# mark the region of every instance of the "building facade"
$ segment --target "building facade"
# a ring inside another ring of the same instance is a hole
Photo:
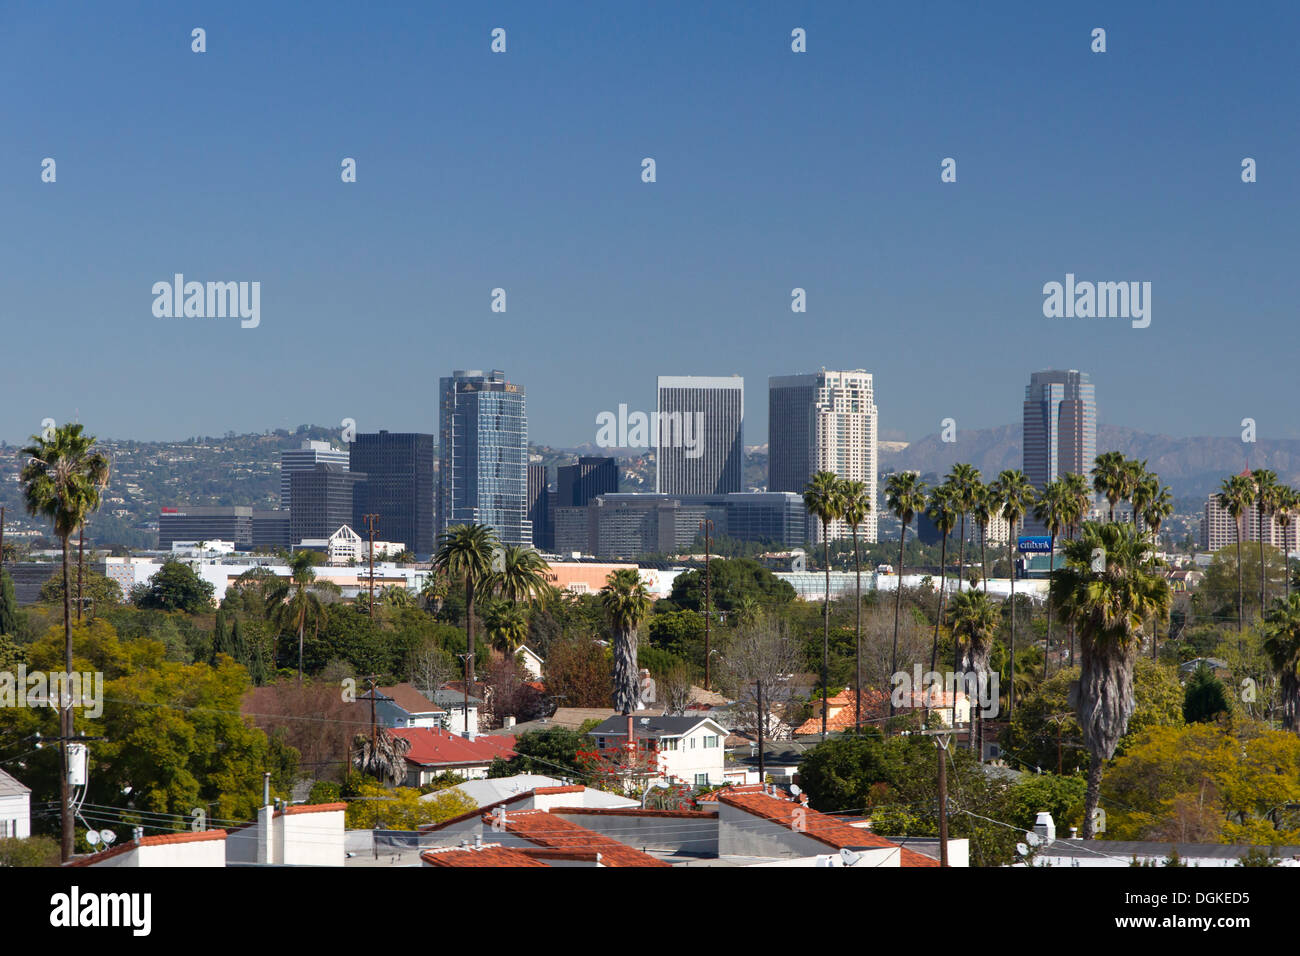
[[[527,467],[528,484],[527,489],[527,514],[532,526],[533,545],[540,550],[550,552],[554,550],[554,530],[552,520],[552,495],[549,491],[548,470],[544,464],[530,463]]]
[[[532,545],[534,532],[528,514],[528,463],[526,397],[524,387],[508,382],[503,371],[482,372],[458,370],[440,381],[440,444],[441,464],[438,480],[438,527],[441,532],[456,524],[477,523],[491,526],[504,544]]]
[[[356,486],[368,477],[363,473],[333,464],[318,463],[310,470],[292,472],[291,478],[291,494],[294,505],[290,514],[290,538],[294,546],[306,539],[327,539],[341,527],[352,523],[357,494]]]
[[[233,542],[238,549],[251,550],[254,539],[253,508],[245,506],[226,506],[222,507],[163,507],[160,512],[159,523],[159,550],[170,550],[174,541],[197,541],[220,540]]]
[[[1050,482],[1071,473],[1089,476],[1097,453],[1096,441],[1097,417],[1095,389],[1087,373],[1074,370],[1046,370],[1032,373],[1023,404],[1023,472],[1039,493]],[[1025,533],[1030,534],[1046,533],[1031,513],[1025,516]]]
[[[816,373],[769,378],[769,491],[802,493],[815,472],[830,471],[842,479],[863,482],[873,507],[859,527],[859,538],[867,543],[877,541],[878,483],[878,410],[874,401],[873,376],[864,370],[828,371],[824,369]],[[832,540],[852,534],[848,525],[839,520],[828,527]],[[819,542],[823,531],[819,522],[808,521],[808,539]]]
[[[435,501],[434,474],[434,435],[422,433],[391,433],[381,429],[378,433],[357,434],[350,446],[350,469],[366,476],[358,488],[353,511],[348,520],[359,533],[369,533],[363,515],[377,513],[377,533],[386,540],[403,542],[421,559],[434,551]]]
[[[281,460],[281,480],[280,484],[281,510],[288,511],[291,507],[291,487],[290,476],[295,471],[308,471],[313,469],[317,463],[333,464],[347,470],[349,466],[349,451],[334,448],[329,441],[303,440],[299,448],[282,450],[280,454]]]
[[[657,412],[653,438],[655,450],[656,493],[678,495],[724,494],[742,491],[744,458],[743,433],[744,398],[742,377],[660,376],[657,381]]]

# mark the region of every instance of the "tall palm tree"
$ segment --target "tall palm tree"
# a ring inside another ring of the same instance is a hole
[[[1070,489],[1062,479],[1047,482],[1034,508],[1034,517],[1049,532],[1049,580],[1054,569],[1055,546],[1057,538],[1068,525],[1075,503]],[[1052,613],[1050,591],[1049,587],[1046,612],[1047,616],[1047,625],[1044,659],[1043,680],[1047,679],[1051,647],[1052,625]]]
[[[449,580],[464,583],[466,600],[466,693],[472,688],[474,679],[474,614],[476,594],[491,583],[493,572],[493,564],[500,542],[493,528],[481,524],[462,524],[449,527],[440,537],[433,563],[435,570]]]
[[[1279,679],[1282,703],[1284,729],[1300,733],[1300,593],[1284,600],[1276,600],[1265,620],[1263,649]]]
[[[1131,522],[1136,528],[1138,521],[1139,509],[1137,497],[1140,490],[1148,480],[1147,462],[1134,459],[1124,461],[1122,470],[1123,482],[1123,498],[1130,501],[1131,506]]]
[[[1071,540],[1075,537],[1082,522],[1088,515],[1093,503],[1094,488],[1089,484],[1087,477],[1078,473],[1070,472],[1060,478],[1066,490],[1067,504],[1067,535]],[[1069,666],[1073,667],[1075,662],[1075,629],[1072,622],[1068,627]]]
[[[1254,485],[1260,562],[1260,606],[1262,615],[1267,605],[1267,597],[1265,547],[1265,521],[1271,528],[1273,514],[1276,509],[1276,504],[1280,488],[1275,471],[1265,469],[1256,469],[1251,474]]]
[[[1131,499],[1133,510],[1133,520],[1136,525],[1140,518],[1144,520],[1145,510],[1158,494],[1160,488],[1158,476],[1152,473],[1143,471],[1131,494]]]
[[[971,513],[980,533],[981,563],[981,577],[984,593],[987,593],[988,569],[986,552],[987,536],[987,529],[994,516],[996,508],[988,487],[981,483],[971,488]]]
[[[897,673],[897,649],[903,580],[905,539],[907,528],[914,516],[926,507],[925,487],[916,472],[899,472],[889,476],[886,485],[886,503],[901,524],[900,542],[891,661],[891,673]],[[890,705],[890,717],[894,714],[894,702],[891,694]]]
[[[1238,631],[1244,630],[1244,589],[1242,573],[1241,544],[1241,529],[1242,521],[1248,514],[1254,499],[1254,484],[1246,474],[1232,476],[1223,480],[1218,495],[1221,507],[1233,518],[1236,541],[1238,587]]]
[[[638,629],[649,613],[652,601],[648,591],[636,568],[622,568],[613,572],[601,592],[601,601],[614,635],[613,700],[614,708],[626,716],[636,709],[640,698],[639,673],[637,667]]]
[[[843,516],[845,499],[843,483],[832,471],[820,471],[812,477],[802,494],[807,511],[821,522],[824,553],[825,587],[823,657],[821,680],[823,697],[822,710],[822,738],[825,739],[827,732],[827,708],[828,682],[830,591],[829,524]]]
[[[855,584],[855,730],[861,731],[862,664],[861,659],[861,559],[859,543],[859,527],[871,511],[873,504],[865,483],[858,481],[847,481],[842,484],[843,502],[842,518],[852,529],[854,552]]]
[[[944,613],[946,573],[946,552],[949,534],[957,524],[959,510],[958,495],[953,487],[945,483],[934,488],[930,495],[926,510],[926,514],[942,537],[941,542],[940,582],[936,620],[933,640],[930,670],[935,671],[937,664],[937,649]]]
[[[68,549],[71,534],[83,524],[88,511],[98,504],[100,492],[107,485],[110,468],[108,458],[93,450],[95,437],[83,434],[83,425],[74,423],[56,427],[48,437],[34,434],[20,453],[27,459],[20,473],[26,508],[31,515],[48,519],[62,544],[65,663],[66,673],[73,673],[73,655],[70,578]],[[61,776],[61,855],[64,862],[70,860],[74,851],[74,827],[68,779],[68,761],[67,738],[72,737],[74,720],[70,700],[60,716],[63,769]]]
[[[1290,596],[1289,581],[1290,583],[1289,556],[1290,550],[1288,546],[1289,534],[1289,529],[1295,517],[1300,511],[1300,492],[1290,486],[1281,486],[1277,497],[1276,512],[1277,521],[1282,530],[1283,545],[1284,581],[1284,591],[1285,599],[1289,601]]]
[[[1015,648],[1016,624],[1014,547],[1017,540],[1017,528],[1024,515],[1035,499],[1035,489],[1023,472],[1017,469],[1009,469],[1001,472],[991,488],[991,493],[1003,518],[1008,522],[1008,537],[1007,552],[1010,580],[1010,674],[1008,720],[1014,715],[1015,691]]]
[[[302,550],[292,553],[287,562],[290,572],[289,578],[278,580],[269,590],[267,596],[268,615],[277,635],[287,630],[298,634],[298,681],[303,681],[304,636],[307,624],[312,623],[314,635],[319,633],[321,626],[327,623],[328,615],[319,595],[338,591],[337,585],[326,581],[317,581],[313,561],[313,552]]]
[[[374,738],[361,734],[354,736],[351,759],[353,766],[360,772],[396,786],[402,784],[406,777],[406,764],[405,757],[411,749],[411,742],[403,737],[390,733],[387,729],[379,728]]]
[[[491,602],[484,610],[484,628],[492,645],[508,659],[513,659],[525,643],[528,635],[528,620],[520,606],[512,601],[502,599]]]
[[[981,473],[972,463],[955,463],[945,480],[953,490],[960,515],[959,571],[957,584],[959,592],[963,587],[963,576],[965,572],[964,557],[966,542],[966,522],[968,513],[973,509],[978,493],[982,488]]]
[[[952,606],[952,625],[955,648],[955,670],[961,674],[975,674],[978,689],[982,689],[989,676],[989,657],[997,632],[1000,614],[986,592],[974,590],[955,594]],[[971,705],[970,749],[978,754],[982,752],[978,719],[978,710],[973,699]]]
[[[1109,521],[1113,522],[1115,506],[1125,497],[1128,478],[1126,461],[1122,453],[1117,451],[1103,452],[1096,457],[1091,473],[1094,490],[1105,497],[1109,504]]]
[[[512,602],[545,603],[553,590],[548,580],[549,565],[535,548],[511,545],[504,548],[500,570],[494,572],[491,580],[493,591]]]
[[[1174,511],[1172,492],[1169,486],[1159,486],[1158,490],[1145,505],[1141,515],[1145,526],[1151,530],[1152,548],[1153,558],[1158,548],[1158,540],[1160,528],[1164,522]],[[1152,660],[1158,659],[1158,644],[1159,620],[1153,624],[1151,635]]]
[[[1125,732],[1134,709],[1133,670],[1146,620],[1167,613],[1171,602],[1169,586],[1162,576],[1152,573],[1146,556],[1147,544],[1130,524],[1105,524],[1085,523],[1080,537],[1065,546],[1065,565],[1054,575],[1050,587],[1061,620],[1076,622],[1080,637],[1081,667],[1079,680],[1072,693],[1078,723],[1091,758],[1086,787],[1083,839],[1093,838],[1103,770]],[[1099,549],[1104,556],[1104,569],[1094,570],[1093,553]]]

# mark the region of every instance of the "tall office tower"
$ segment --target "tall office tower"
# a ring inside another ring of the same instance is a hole
[[[1077,473],[1088,477],[1097,454],[1096,443],[1097,416],[1094,385],[1090,381],[1088,374],[1074,370],[1046,370],[1032,373],[1023,404],[1023,472],[1039,492],[1047,483],[1069,473]],[[1032,534],[1046,533],[1030,512],[1025,519],[1025,532]]]
[[[536,548],[549,552],[554,550],[554,538],[552,522],[551,496],[548,490],[548,470],[546,465],[529,463],[527,467],[528,486],[527,491],[527,505],[528,517],[532,524],[533,543]]]
[[[281,480],[280,484],[281,504],[280,509],[286,511],[291,509],[291,488],[290,477],[293,471],[312,470],[317,463],[325,463],[339,465],[346,471],[349,467],[349,451],[336,449],[327,441],[303,440],[299,449],[281,450]]]
[[[532,545],[533,529],[528,516],[526,395],[523,387],[506,381],[504,372],[496,369],[488,373],[458,370],[440,380],[440,467],[438,479],[438,525],[440,532],[456,524],[475,523],[490,525],[504,544]]]
[[[843,479],[863,482],[873,507],[859,527],[859,539],[871,543],[877,539],[878,411],[874,401],[873,376],[863,370],[829,371],[824,369],[816,373],[769,377],[769,491],[802,493],[815,472],[830,471]],[[832,540],[852,533],[844,522],[833,522],[829,528]],[[820,541],[822,530],[819,522],[809,522],[809,540]]]
[[[240,550],[251,549],[254,537],[253,508],[246,506],[218,506],[214,507],[162,507],[159,518],[159,550],[170,550],[175,541],[210,541],[219,540],[231,542]]]
[[[584,507],[594,498],[600,495],[618,492],[619,470],[615,457],[579,457],[577,464],[557,466],[557,504],[561,507]]]
[[[391,433],[381,429],[378,433],[357,434],[350,445],[350,469],[364,474],[365,479],[358,489],[351,519],[353,529],[364,536],[369,533],[363,519],[365,514],[377,514],[376,539],[402,543],[421,559],[434,551],[434,435],[425,433]]]
[[[294,505],[290,513],[290,538],[293,548],[305,539],[328,538],[344,525],[350,525],[353,521],[358,484],[366,480],[366,474],[334,464],[318,463],[309,471],[294,471],[291,475],[291,492]]]
[[[742,491],[744,458],[743,435],[743,381],[742,377],[659,376],[657,382],[657,423],[652,427],[656,464],[656,492],[666,494],[718,494]]]

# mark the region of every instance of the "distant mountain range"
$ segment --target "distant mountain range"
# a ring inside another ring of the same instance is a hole
[[[1300,486],[1300,439],[1263,440],[1247,445],[1238,438],[1208,437],[1175,438],[1112,425],[1098,425],[1098,452],[1117,450],[1129,457],[1146,460],[1148,469],[1157,473],[1163,482],[1170,485],[1176,497],[1203,498],[1219,486],[1223,478],[1247,468],[1266,468],[1276,471],[1281,482]],[[986,480],[1004,469],[1022,467],[1022,427],[1016,424],[987,429],[959,431],[956,443],[944,443],[937,432],[898,450],[887,450],[882,442],[880,456],[882,470],[904,469],[944,474],[958,461],[970,462],[980,469]]]

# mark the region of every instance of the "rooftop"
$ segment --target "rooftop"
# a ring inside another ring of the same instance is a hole
[[[470,739],[439,728],[416,727],[390,729],[389,734],[409,740],[411,747],[405,758],[408,762],[423,766],[456,766],[489,762],[499,756],[505,759],[514,756],[515,737],[511,735],[480,735]]]
[[[491,814],[483,814],[483,821],[494,826],[503,826],[506,831],[541,847],[553,850],[567,850],[598,851],[601,855],[601,864],[610,867],[668,867],[668,863],[572,822],[560,816],[541,810],[524,810],[504,813],[504,821],[499,821]]]

